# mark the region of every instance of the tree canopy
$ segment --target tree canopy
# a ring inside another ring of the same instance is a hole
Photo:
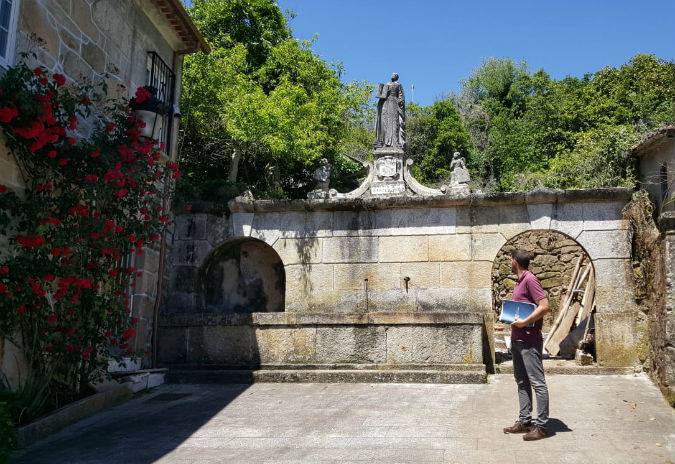
[[[181,106],[183,115],[179,152],[185,176],[182,185],[229,184],[236,192],[249,188],[258,197],[303,198],[313,187],[312,173],[323,157],[332,164],[331,187],[344,191],[355,187],[362,172],[353,160],[369,158],[372,153],[374,104],[371,83],[341,81],[342,66],[327,63],[312,50],[312,42],[295,40],[284,15],[273,0],[195,0],[189,13],[213,49],[210,55],[198,54],[185,58]],[[449,181],[452,154],[459,150],[472,172],[473,187],[487,191],[498,190],[513,191],[530,189],[538,185],[560,188],[631,186],[635,183],[635,165],[628,151],[643,133],[661,125],[675,123],[675,64],[650,55],[637,55],[621,67],[607,67],[580,77],[553,78],[544,70],[530,71],[526,62],[503,58],[487,58],[462,81],[462,90],[428,106],[407,105],[407,156],[415,160],[414,171],[420,181],[429,184]]]
[[[340,181],[359,169],[358,165],[339,155],[344,141],[365,119],[364,113],[370,93],[370,87],[363,83],[342,83],[339,78],[340,66],[330,66],[312,51],[310,41],[299,41],[293,38],[279,9],[272,0],[199,0],[188,11],[213,48],[210,55],[199,54],[187,58],[184,67],[182,105],[185,115],[180,145],[180,156],[188,180],[228,179],[231,183],[241,183],[259,196],[284,197],[304,196],[305,192],[313,187],[310,174],[322,158],[327,158],[333,166],[334,185],[340,187]]]

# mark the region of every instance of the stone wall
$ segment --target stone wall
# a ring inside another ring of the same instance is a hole
[[[592,261],[597,274],[598,359],[601,364],[611,366],[631,366],[635,358],[634,302],[630,261],[630,239],[620,211],[630,198],[630,191],[625,189],[576,191],[538,191],[489,195],[475,194],[459,197],[429,198],[412,197],[387,199],[304,201],[234,201],[229,204],[229,216],[199,214],[178,218],[176,236],[171,261],[174,282],[182,272],[194,275],[203,265],[214,249],[244,237],[264,242],[276,251],[284,265],[286,277],[285,312],[289,314],[372,315],[380,312],[404,314],[418,313],[477,314],[486,319],[485,330],[491,334],[493,313],[492,282],[493,264],[503,246],[521,233],[536,230],[563,234],[578,247],[555,256],[571,258],[583,248]],[[192,326],[206,311],[198,291],[182,292],[169,290],[161,314],[160,327],[175,326],[175,318],[182,314],[190,320],[185,326]],[[166,339],[160,350],[169,349],[172,342]]]
[[[148,50],[157,52],[165,62],[171,64],[174,50],[182,48],[178,37],[168,38],[161,25],[152,21],[151,8],[146,2],[133,0],[22,0],[17,35],[17,51],[37,50],[37,62],[51,71],[65,74],[71,80],[90,83],[107,78],[111,92],[119,92],[118,97],[129,97],[136,87],[146,85],[147,57]],[[41,38],[42,46],[36,47],[32,35]]]
[[[655,279],[656,290],[663,294],[656,298],[649,298],[650,302],[659,303],[650,308],[648,315],[649,319],[649,366],[652,377],[660,387],[671,406],[675,406],[675,349],[674,345],[675,335],[675,216],[671,213],[662,215],[660,223],[662,233],[660,242],[656,253],[661,253],[660,268]]]
[[[492,271],[493,291],[493,309],[496,315],[500,313],[502,300],[511,297],[518,277],[511,272],[511,253],[515,250],[521,248],[527,250],[531,253],[530,271],[539,278],[550,302],[551,310],[544,318],[544,332],[546,332],[556,318],[561,304],[561,298],[566,291],[579,258],[584,256],[584,263],[588,263],[589,259],[581,246],[575,241],[563,234],[553,231],[530,231],[516,236],[504,245],[496,257]]]
[[[361,315],[332,314],[268,313],[218,315],[209,314],[193,315],[174,314],[163,318],[160,339],[159,361],[165,365],[202,367],[211,366],[239,366],[296,365],[309,367],[315,365],[359,365],[364,368],[370,365],[393,366],[447,365],[451,364],[470,365],[483,364],[483,317],[470,313],[451,314],[431,313],[406,314],[381,312]]]

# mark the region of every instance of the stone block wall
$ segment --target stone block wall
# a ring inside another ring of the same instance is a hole
[[[179,43],[170,43],[151,19],[152,15],[148,13],[152,7],[147,3],[131,0],[22,0],[17,33],[17,53],[30,50],[37,52],[37,58],[30,63],[42,65],[52,72],[64,73],[70,80],[90,83],[102,79],[108,79],[110,91],[117,93],[119,97],[129,97],[136,87],[146,85],[147,51],[156,51],[166,63],[172,64],[173,49],[179,49]],[[40,39],[41,46],[36,46],[35,37]]]
[[[171,264],[174,284],[186,272],[195,276],[212,251],[234,239],[260,240],[273,249],[283,262],[286,277],[285,314],[370,315],[380,313],[478,313],[483,318],[493,314],[493,269],[507,242],[525,232],[535,231],[553,240],[557,264],[584,251],[590,257],[597,275],[598,357],[600,364],[610,366],[630,366],[635,360],[635,312],[627,224],[620,212],[630,198],[630,191],[625,189],[576,191],[540,191],[447,198],[404,198],[359,200],[230,202],[230,218],[202,214],[179,217]],[[198,292],[180,292],[170,283],[160,323],[163,328],[169,319],[180,314],[198,316],[206,311]],[[565,277],[568,263],[558,270],[562,277],[550,276],[553,290]],[[543,265],[553,255],[544,253],[537,263]]]
[[[185,316],[174,315],[164,318],[160,336],[159,360],[163,365],[204,367],[209,366],[237,366],[300,365],[305,366],[348,365],[412,366],[435,365],[475,365],[483,363],[483,319],[478,315],[469,313],[455,314],[431,313],[427,314],[373,313],[367,315],[280,313],[254,313],[203,317],[195,315]]]

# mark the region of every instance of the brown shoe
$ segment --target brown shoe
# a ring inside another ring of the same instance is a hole
[[[531,441],[538,440],[545,438],[548,436],[546,431],[543,427],[533,426],[530,431],[523,436],[523,440],[527,441]]]
[[[514,425],[509,427],[505,427],[502,431],[506,434],[508,434],[527,433],[531,430],[532,426],[531,424],[526,424],[520,421],[516,421]]]

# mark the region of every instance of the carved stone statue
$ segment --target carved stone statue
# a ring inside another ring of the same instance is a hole
[[[466,166],[466,161],[464,157],[460,157],[460,153],[456,151],[453,155],[453,158],[450,165],[451,175],[451,179],[450,188],[457,188],[468,187],[469,182],[470,178],[469,172]]]
[[[405,145],[405,100],[403,87],[398,81],[398,73],[393,73],[391,77],[391,82],[384,84],[379,84],[376,94],[378,100],[377,119],[376,119],[374,148],[390,147],[403,149]]]
[[[327,159],[323,157],[320,167],[315,170],[313,174],[313,179],[317,181],[316,185],[314,190],[308,193],[308,198],[313,199],[319,199],[328,197],[330,179],[331,167]]]

